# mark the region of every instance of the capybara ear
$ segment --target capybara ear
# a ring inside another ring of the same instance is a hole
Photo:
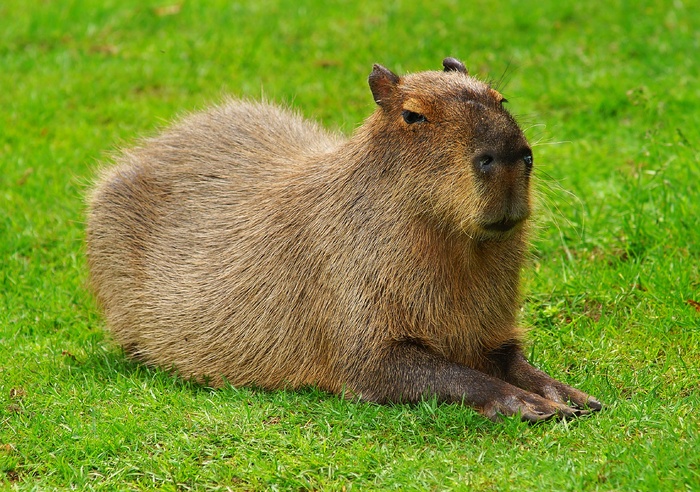
[[[399,77],[388,69],[378,64],[374,64],[372,71],[368,78],[369,85],[376,103],[381,106],[390,99],[391,95],[399,81]]]
[[[454,71],[462,73],[466,75],[468,72],[464,64],[460,61],[452,57],[448,57],[443,60],[443,65],[445,73],[446,72]]]

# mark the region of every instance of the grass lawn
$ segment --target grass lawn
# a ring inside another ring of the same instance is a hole
[[[188,2],[180,0],[35,1],[4,0],[0,8],[0,487],[12,489],[195,489],[444,490],[700,490],[700,63],[700,10],[687,0],[582,2],[546,0],[405,1],[279,0]],[[572,421],[528,425],[511,418],[494,424],[467,408],[428,401],[416,406],[381,406],[349,402],[315,390],[267,392],[247,388],[214,390],[185,383],[164,373],[129,362],[104,332],[104,322],[86,287],[83,196],[97,168],[115,149],[151,133],[179,114],[204,107],[228,93],[288,103],[327,126],[349,134],[375,107],[365,79],[376,61],[399,73],[440,68],[444,55],[463,59],[472,73],[497,83],[534,145],[539,206],[532,260],[524,275],[523,324],[531,328],[527,350],[533,362],[554,376],[591,394],[608,404],[600,414]]]

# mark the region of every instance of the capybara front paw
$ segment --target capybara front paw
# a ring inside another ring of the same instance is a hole
[[[577,389],[564,384],[553,379],[551,384],[544,385],[537,393],[550,400],[563,404],[575,407],[582,414],[599,411],[602,409],[602,403],[591,396]]]
[[[571,407],[561,402],[551,400],[530,392],[519,390],[521,391],[505,395],[491,402],[483,408],[482,413],[493,421],[499,420],[501,417],[518,416],[524,421],[533,422],[537,422],[553,418],[560,418],[569,419],[589,412],[588,411]]]

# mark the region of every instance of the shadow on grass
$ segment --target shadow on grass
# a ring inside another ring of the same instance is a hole
[[[310,401],[320,401],[330,399],[345,401],[342,397],[322,390],[312,386],[295,389],[268,390],[254,386],[236,387],[227,383],[220,387],[214,387],[206,383],[180,377],[175,370],[169,370],[148,365],[130,358],[124,351],[98,336],[85,342],[85,356],[79,356],[63,351],[63,365],[74,378],[78,375],[107,384],[120,384],[120,381],[130,381],[142,387],[154,387],[176,391],[185,391],[195,394],[210,394],[214,392],[227,395],[237,395],[242,393],[250,397],[257,395],[268,400],[273,400],[276,394],[286,398],[293,394]]]
[[[226,385],[216,388],[180,377],[174,372],[152,367],[129,359],[121,350],[98,338],[85,347],[86,356],[82,358],[64,354],[64,363],[74,378],[91,380],[96,384],[135,387],[144,392],[154,391],[166,400],[183,392],[192,396],[194,400],[214,398],[217,402],[236,407],[247,407],[246,413],[249,418],[266,427],[291,418],[300,425],[308,426],[310,422],[333,422],[354,428],[351,432],[394,432],[411,442],[425,440],[427,435],[432,439],[461,439],[467,431],[474,439],[484,435],[519,436],[528,429],[560,425],[575,426],[588,418],[571,420],[563,424],[554,420],[533,426],[513,418],[505,418],[498,422],[490,421],[471,408],[463,405],[441,403],[434,397],[429,397],[416,404],[397,403],[384,405],[359,401],[324,391],[312,386],[294,389],[266,390],[255,386],[237,387]]]

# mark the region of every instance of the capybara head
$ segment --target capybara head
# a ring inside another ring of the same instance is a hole
[[[400,179],[413,188],[416,199],[447,227],[457,229],[476,239],[504,239],[520,228],[530,212],[530,194],[529,179],[533,163],[532,151],[519,126],[503,106],[506,101],[500,93],[485,83],[469,76],[464,65],[453,57],[443,60],[444,71],[423,72],[400,77],[384,67],[376,64],[369,78],[369,84],[378,107],[371,120],[377,135],[383,135],[382,144],[395,158],[384,160],[400,166]]]

